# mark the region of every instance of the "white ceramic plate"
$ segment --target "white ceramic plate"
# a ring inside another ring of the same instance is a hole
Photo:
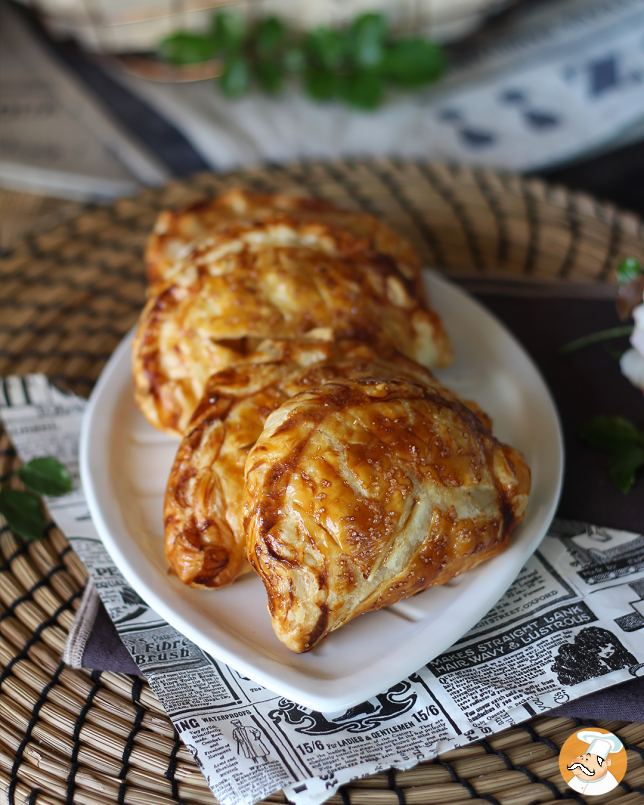
[[[134,405],[130,355],[132,334],[125,339],[109,361],[89,401],[81,441],[81,477],[92,517],[106,548],[133,588],[156,612],[210,654],[267,687],[307,707],[328,712],[344,709],[382,692],[442,652],[467,632],[500,598],[544,536],[557,506],[563,474],[563,448],[557,413],[547,387],[529,356],[494,317],[464,292],[432,272],[426,272],[427,288],[453,340],[457,361],[439,377],[462,396],[476,400],[493,418],[495,436],[523,452],[532,470],[532,488],[526,518],[516,530],[508,551],[441,587],[431,589],[391,607],[362,616],[335,632],[308,654],[294,655],[277,640],[271,628],[263,585],[253,573],[243,577],[226,590],[202,591],[186,587],[169,573],[163,550],[162,504],[165,487],[178,442],[152,428]]]

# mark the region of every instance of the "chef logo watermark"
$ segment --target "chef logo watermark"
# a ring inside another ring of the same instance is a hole
[[[584,728],[572,734],[565,742],[560,752],[559,765],[562,776],[570,788],[586,796],[602,795],[614,789],[621,781],[626,771],[627,761],[626,751],[621,741],[616,735],[599,728]]]

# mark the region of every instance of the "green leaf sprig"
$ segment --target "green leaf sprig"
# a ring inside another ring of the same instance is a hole
[[[580,436],[585,443],[599,450],[610,453],[608,472],[611,479],[620,490],[625,493],[629,492],[635,482],[637,470],[644,467],[644,431],[640,430],[629,420],[623,417],[602,415],[594,418],[584,425],[580,432]]]
[[[642,289],[641,285],[644,281],[644,269],[639,261],[632,257],[627,257],[616,266],[615,273],[619,288],[617,307],[622,320],[629,318],[635,304],[642,304]],[[566,355],[591,345],[605,341],[630,335],[634,329],[633,325],[624,325],[588,334],[564,345],[557,350],[557,354]],[[629,295],[628,291],[634,291],[635,295],[628,306],[623,305],[623,299]],[[623,315],[624,310],[628,310],[628,315]]]
[[[562,355],[566,355],[588,346],[608,340],[627,336],[631,334],[633,330],[633,325],[626,325],[595,332],[579,338],[561,347],[557,350],[557,354]]]
[[[72,490],[72,481],[66,466],[53,457],[41,457],[30,460],[9,477],[15,475],[21,479],[24,485],[30,492],[7,487],[0,489],[0,512],[5,518],[10,528],[17,534],[29,540],[40,540],[44,536],[46,525],[41,503],[37,495],[45,495],[55,497],[61,496]]]
[[[579,436],[585,443],[594,448],[610,454],[608,473],[614,484],[624,493],[628,493],[635,483],[637,471],[644,466],[644,431],[638,429],[633,422],[623,417],[601,415],[594,418],[584,425],[580,431]],[[638,259],[628,257],[619,263],[615,270],[619,287],[617,309],[623,321],[630,316],[635,304],[641,304],[644,287],[644,269]],[[633,331],[633,326],[628,325],[593,333],[571,342],[558,350],[558,354],[565,355],[585,347],[610,339],[629,335]]]
[[[621,286],[643,274],[644,270],[640,262],[635,258],[631,257],[627,257],[618,264],[615,270],[616,276],[619,286]]]
[[[303,33],[289,30],[279,17],[269,16],[249,27],[240,16],[222,10],[215,15],[211,30],[201,34],[178,31],[160,42],[159,55],[163,60],[178,66],[219,59],[224,67],[218,82],[222,92],[232,99],[244,97],[254,83],[270,95],[279,95],[288,79],[297,78],[311,99],[321,102],[339,99],[356,109],[373,110],[383,102],[387,87],[392,86],[407,90],[418,90],[441,77],[446,70],[446,57],[439,46],[419,36],[393,38],[385,17],[378,13],[360,14],[343,30],[322,25]]]

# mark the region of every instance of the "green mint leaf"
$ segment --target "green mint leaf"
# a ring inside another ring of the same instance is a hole
[[[5,518],[10,528],[17,534],[30,540],[39,540],[43,537],[46,525],[39,499],[31,494],[14,489],[0,490],[0,512]]]
[[[342,96],[348,104],[355,108],[367,111],[375,109],[382,103],[384,92],[384,87],[382,77],[376,73],[369,72],[351,74],[343,78],[340,85],[340,91]]]
[[[387,76],[401,86],[410,89],[417,88],[436,80],[446,71],[446,59],[443,51],[439,46],[419,38],[400,39],[388,47],[385,54],[384,65],[384,70]]]
[[[367,13],[359,16],[355,19],[348,32],[348,45],[349,55],[353,63],[358,67],[368,69],[373,69],[379,66],[383,60],[385,49],[385,39],[387,31],[387,23],[385,18],[382,14],[374,13]]]
[[[644,466],[644,449],[636,445],[631,445],[621,449],[612,456],[609,465],[609,474],[612,480],[622,492],[628,493],[635,481],[636,470]]]
[[[251,70],[248,61],[244,58],[240,56],[234,56],[227,61],[223,72],[219,79],[219,83],[223,93],[230,99],[238,99],[246,95],[250,87]]]
[[[620,286],[641,275],[644,273],[641,263],[635,258],[631,257],[627,257],[619,263],[615,270],[617,279]]]
[[[262,89],[267,93],[272,95],[276,95],[282,90],[284,82],[284,75],[280,66],[274,62],[267,62],[256,65],[256,73],[258,81]]]
[[[228,12],[219,12],[215,15],[213,27],[213,40],[217,52],[231,53],[240,49],[244,43],[246,36],[246,27],[243,18],[239,15]]]
[[[291,73],[299,73],[303,71],[306,65],[306,55],[303,49],[296,47],[290,47],[284,53],[282,59],[282,63],[285,70]]]
[[[304,87],[306,92],[313,100],[322,102],[331,100],[337,95],[337,79],[335,75],[329,71],[312,69],[307,71],[304,78]]]
[[[319,26],[307,34],[305,41],[305,50],[313,66],[329,71],[337,70],[341,67],[346,55],[347,49],[346,37],[340,32],[324,26]]]
[[[18,475],[27,487],[38,494],[52,496],[61,496],[72,490],[72,481],[66,466],[53,457],[42,457],[33,459],[21,467],[18,471]]]
[[[568,343],[557,350],[557,355],[566,355],[596,343],[617,338],[627,337],[633,332],[633,325],[628,325],[621,327],[611,328],[607,330],[599,331],[587,335]]]
[[[603,451],[612,452],[623,450],[637,443],[641,437],[639,430],[631,421],[623,417],[602,415],[594,418],[585,424],[581,429],[579,434],[583,441],[590,446]]]
[[[286,33],[285,27],[281,20],[275,16],[271,16],[262,20],[259,24],[255,32],[255,47],[258,54],[261,59],[268,59],[275,56],[283,43]]]
[[[202,36],[186,32],[179,32],[168,37],[161,42],[159,48],[159,54],[167,62],[177,65],[184,65],[202,62],[212,59],[216,51],[215,44],[212,37]]]

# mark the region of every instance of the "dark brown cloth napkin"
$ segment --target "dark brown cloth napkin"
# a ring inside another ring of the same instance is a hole
[[[630,493],[626,496],[612,484],[607,474],[608,457],[584,445],[578,437],[579,428],[585,421],[598,414],[623,415],[641,426],[644,413],[644,396],[621,375],[616,357],[600,344],[563,357],[556,354],[559,347],[583,335],[620,325],[614,301],[606,290],[596,285],[576,286],[558,283],[495,281],[482,276],[459,281],[501,320],[525,347],[541,370],[558,407],[565,438],[566,461],[565,480],[557,517],[639,532],[644,531],[644,475],[640,476]],[[594,719],[601,718],[644,722],[644,679],[636,679],[571,702],[551,711],[546,715]],[[124,647],[101,603],[83,654],[82,665],[87,668],[137,674],[139,670]],[[612,350],[625,349],[627,341],[608,342]]]
[[[502,294],[490,282],[489,293],[479,285],[476,296],[501,320],[523,345],[538,365],[553,395],[560,415],[565,441],[565,479],[557,516],[564,519],[584,521],[597,525],[639,532],[644,531],[644,473],[640,475],[633,489],[625,496],[610,480],[607,473],[608,456],[585,445],[577,435],[582,424],[598,414],[620,415],[630,419],[641,427],[644,419],[644,396],[621,374],[618,362],[612,351],[622,351],[629,345],[626,337],[591,346],[565,356],[557,355],[558,348],[584,335],[622,325],[618,318],[613,300],[588,297],[553,296],[564,291],[557,285],[551,286],[552,296],[543,296],[548,287],[533,289],[541,295],[518,296],[511,286]]]

